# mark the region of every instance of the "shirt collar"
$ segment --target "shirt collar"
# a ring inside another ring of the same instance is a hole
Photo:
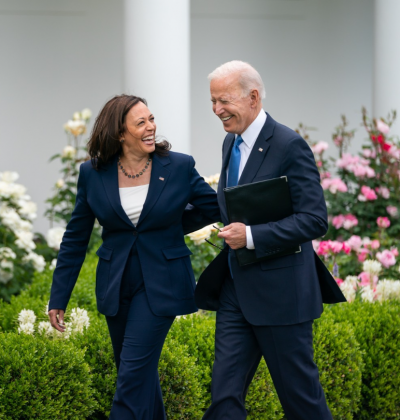
[[[241,135],[242,138],[247,147],[251,149],[253,146],[261,130],[265,123],[267,116],[267,115],[263,109],[261,109],[261,110],[256,118],[250,125]],[[236,140],[237,135],[236,133],[235,138]]]

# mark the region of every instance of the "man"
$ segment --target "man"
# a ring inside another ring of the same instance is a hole
[[[311,241],[327,232],[327,212],[319,175],[310,147],[297,133],[273,120],[262,108],[262,99],[265,95],[262,79],[253,67],[241,61],[232,61],[220,66],[209,75],[212,108],[228,133],[223,144],[223,161],[218,191],[222,220],[225,226],[219,234],[229,247],[229,252],[220,252],[219,263],[209,265],[210,288],[216,288],[219,280],[222,284],[219,290],[212,388],[212,403],[202,420],[241,420],[246,418],[245,401],[247,390],[262,356],[266,362],[285,413],[287,420],[332,420],[319,379],[318,369],[313,360],[312,321],[321,315],[323,308],[320,281],[317,264]],[[251,226],[240,223],[229,224],[223,188],[276,178],[287,175],[294,214],[277,222]],[[301,252],[240,267],[233,250],[244,247],[253,250],[259,259],[272,248],[287,247],[301,244]],[[198,303],[204,285],[201,278],[198,287]],[[228,268],[221,270],[221,260]],[[218,277],[224,276],[223,283]]]

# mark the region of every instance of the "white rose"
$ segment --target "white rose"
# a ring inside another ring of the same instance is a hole
[[[81,114],[79,112],[75,112],[73,115],[73,120],[76,121],[77,121],[81,120]]]
[[[0,258],[13,259],[17,258],[16,257],[16,255],[11,248],[7,247],[1,247],[0,250]]]
[[[209,238],[213,230],[212,225],[210,225],[189,234],[190,239],[196,244],[194,245],[200,245],[200,244],[205,242],[205,240]]]
[[[49,267],[50,270],[54,270],[56,268],[57,260],[58,259],[53,259]]]
[[[8,281],[12,279],[13,275],[13,270],[14,266],[12,262],[5,259],[1,260],[0,261],[0,283],[6,284]]]
[[[61,227],[56,227],[49,229],[49,230],[46,236],[46,239],[48,243],[49,247],[59,250],[65,230],[65,228]]]
[[[19,202],[20,210],[20,214],[25,217],[31,220],[35,219],[37,216],[37,206],[34,202],[30,201],[20,200]]]
[[[75,136],[77,136],[85,133],[86,131],[86,122],[80,119],[78,120],[69,120],[64,126],[65,131],[70,133]]]
[[[63,179],[59,179],[56,183],[56,187],[59,189],[63,188],[65,184],[65,181]]]
[[[31,232],[21,230],[17,230],[15,233],[17,237],[17,239],[15,243],[18,247],[27,251],[28,252],[36,248],[36,246],[34,242],[33,241],[33,233]]]
[[[89,120],[91,118],[92,114],[91,110],[87,108],[86,108],[81,111],[81,116],[83,120]]]
[[[2,173],[0,173],[0,180],[9,183],[14,183],[19,178],[19,174],[16,172],[6,171]]]
[[[73,146],[69,146],[69,145],[64,148],[62,153],[62,157],[71,159],[75,157],[77,152],[75,148]]]
[[[39,272],[43,272],[44,268],[45,268],[46,264],[44,257],[33,252],[29,252],[23,259],[23,262],[32,262],[35,270]]]

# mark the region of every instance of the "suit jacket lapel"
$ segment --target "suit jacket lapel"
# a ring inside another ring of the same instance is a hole
[[[167,182],[170,174],[170,171],[165,167],[170,163],[170,159],[168,156],[162,157],[153,154],[153,162],[149,188],[146,200],[143,207],[137,226],[139,226],[143,221],[157,201]]]
[[[268,113],[267,118],[265,123],[256,141],[253,146],[252,150],[239,180],[238,185],[242,185],[244,184],[251,183],[256,175],[261,165],[264,160],[270,146],[267,142],[272,136],[276,123]]]
[[[106,193],[109,200],[114,210],[122,220],[132,228],[133,224],[122,207],[119,192],[118,175],[117,156],[115,156],[105,167],[104,169],[100,169],[101,176]]]

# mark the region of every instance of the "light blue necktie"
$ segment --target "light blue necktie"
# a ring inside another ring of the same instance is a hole
[[[241,153],[239,147],[239,146],[243,141],[242,137],[239,134],[236,139],[233,147],[231,153],[228,172],[227,187],[232,187],[238,185],[239,173],[239,169],[241,157]],[[231,254],[232,250],[230,250],[228,258],[228,263],[231,275],[233,279],[233,275],[231,267]]]
[[[231,153],[228,172],[227,187],[230,187],[238,185],[239,173],[239,169],[241,157],[241,153],[239,147],[239,146],[243,141],[242,137],[239,134],[236,139],[233,147]]]

